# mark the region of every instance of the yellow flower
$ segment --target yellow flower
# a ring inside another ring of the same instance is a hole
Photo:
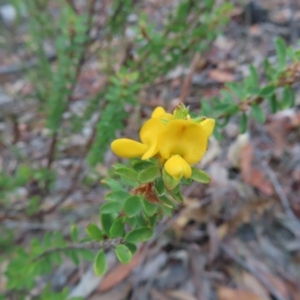
[[[130,139],[124,138],[118,139],[112,142],[111,147],[112,151],[117,155],[123,158],[129,158],[142,157],[142,159],[147,159],[153,157],[158,152],[157,137],[162,130],[165,125],[160,120],[155,118],[152,118],[146,122],[142,127],[140,131],[140,138],[142,143]]]
[[[162,121],[169,121],[174,119],[174,116],[172,114],[168,113],[167,114],[163,107],[157,107],[153,112],[151,116],[151,118],[156,118],[161,120]]]
[[[202,125],[202,122],[198,124],[190,120],[173,120],[167,124],[159,136],[158,141],[159,154],[166,160],[165,167],[168,174],[177,179],[179,179],[183,176],[188,179],[191,175],[191,169],[190,165],[198,163],[205,153],[207,148],[208,134],[207,134],[209,127],[206,131]]]
[[[205,119],[199,123],[194,122],[193,119],[188,118],[184,119],[174,119],[174,115],[166,113],[162,107],[157,107],[153,112],[151,118],[142,127],[140,133],[140,138],[142,143],[128,139],[118,139],[113,142],[111,146],[114,153],[121,157],[127,158],[140,157],[144,160],[157,155],[160,161],[169,175],[178,180],[183,177],[188,178],[192,175],[191,165],[198,163],[206,152],[208,140],[213,131],[215,123],[215,119]]]
[[[215,120],[210,118],[207,118],[201,122],[200,123],[200,124],[204,129],[208,137],[210,137],[212,135],[214,128],[215,124]]]
[[[162,130],[164,126],[164,120],[169,120],[173,119],[173,115],[166,113],[162,107],[157,107],[153,112],[150,120],[147,121],[142,127],[140,133],[140,138],[142,143],[126,138],[118,139],[112,142],[111,147],[113,152],[117,155],[123,158],[129,158],[142,157],[142,159],[147,159],[152,157],[157,154],[158,150],[157,146],[157,138]]]

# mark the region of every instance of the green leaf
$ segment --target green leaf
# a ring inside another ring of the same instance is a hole
[[[134,161],[133,163],[133,167],[137,172],[138,170],[138,172],[148,168],[152,166],[154,166],[154,162],[150,160],[143,160],[138,161]]]
[[[184,201],[183,195],[182,195],[180,186],[177,186],[176,188],[170,191],[169,192],[169,193],[173,198],[175,200],[179,202],[179,203],[183,203]]]
[[[250,79],[249,83],[251,83],[251,87],[255,89],[256,88],[257,88],[259,83],[258,81],[259,77],[258,79],[258,74],[256,69],[252,64],[249,68],[250,73],[249,78]]]
[[[112,191],[121,191],[125,190],[123,188],[118,181],[115,180],[110,178],[106,178],[102,180],[101,183],[103,183],[109,186]]]
[[[243,87],[241,83],[233,82],[228,82],[227,84],[226,82],[226,87],[232,91],[239,99],[243,99],[246,95],[245,89]]]
[[[103,235],[101,231],[97,225],[93,223],[91,223],[85,228],[87,229],[85,229],[87,233],[91,238],[96,240],[99,241],[103,240]]]
[[[164,184],[167,190],[172,190],[179,184],[180,180],[177,180],[175,179],[166,172],[164,168],[163,171],[163,178]]]
[[[160,214],[156,215],[155,215],[148,217],[148,225],[152,228],[154,228],[158,222],[162,219],[162,215]]]
[[[117,237],[124,237],[125,233],[123,220],[119,218],[114,221],[110,229],[110,237],[114,238]]]
[[[25,165],[20,165],[17,171],[16,176],[17,179],[19,184],[22,185],[26,183],[32,176],[33,172],[29,166]]]
[[[119,168],[115,170],[116,174],[121,175],[119,176],[124,177],[129,180],[134,181],[136,182],[138,179],[138,173],[134,170],[130,168],[124,167],[120,168]]]
[[[151,203],[145,199],[143,199],[143,205],[144,211],[147,216],[152,216],[156,213],[157,209],[158,208],[156,204],[152,203]]]
[[[139,182],[143,183],[152,182],[153,182],[155,178],[159,176],[159,167],[157,166],[153,166],[148,168],[141,171],[141,172],[138,177]]]
[[[287,109],[285,108],[293,107],[295,104],[295,93],[293,89],[289,86],[285,86],[283,91],[282,98],[282,109]]]
[[[107,235],[109,235],[110,229],[113,223],[113,219],[112,215],[108,214],[101,214],[100,217],[100,221],[103,229]]]
[[[243,113],[240,119],[240,133],[245,133],[247,129],[248,121],[246,113]]]
[[[122,191],[113,191],[115,192],[110,192],[105,195],[105,200],[110,201],[119,201],[123,202],[130,194],[128,192]]]
[[[275,94],[276,88],[274,86],[270,85],[264,87],[260,90],[259,95],[264,98],[268,98]]]
[[[88,261],[93,261],[95,256],[94,252],[92,250],[81,248],[83,249],[79,249],[77,250],[79,255],[81,255],[83,259],[87,260]]]
[[[275,47],[277,56],[277,67],[278,67],[280,71],[284,70],[285,66],[286,68],[286,63],[287,47],[285,42],[282,38],[278,38],[275,43]]]
[[[208,174],[202,170],[200,170],[196,168],[192,168],[192,173],[191,178],[196,181],[201,183],[205,183],[206,184],[210,182],[210,178]]]
[[[103,214],[119,213],[121,211],[122,207],[122,203],[120,200],[119,202],[115,201],[111,201],[111,202],[106,203],[102,205],[100,209],[100,213]]]
[[[78,227],[74,224],[73,224],[70,229],[71,240],[74,242],[76,242],[78,238]]]
[[[102,276],[106,271],[107,267],[107,263],[105,254],[103,250],[101,249],[98,253],[96,257],[95,258],[93,268],[94,266],[94,271],[97,276]]]
[[[80,263],[76,250],[70,249],[66,249],[64,252],[65,255],[72,260],[75,265],[79,265],[79,261]]]
[[[116,246],[115,251],[117,257],[121,263],[126,263],[130,262],[131,258],[132,258],[132,254],[128,247],[126,245],[120,244]]]
[[[267,100],[269,100],[269,102],[271,110],[272,113],[276,113],[278,110],[278,104],[277,99],[275,94]]]
[[[166,204],[164,202],[161,206],[161,208],[163,212],[166,216],[171,217],[173,214],[173,209]]]
[[[130,217],[136,216],[140,212],[142,207],[141,202],[141,198],[138,196],[131,196],[125,200],[123,207],[123,209],[127,216]]]
[[[139,227],[146,227],[148,226],[146,221],[144,217],[144,215],[139,215],[135,217],[136,219],[136,226]]]
[[[264,123],[266,118],[264,113],[258,104],[254,103],[253,105],[252,103],[252,108],[251,113],[252,117],[258,121],[260,123]]]
[[[154,182],[154,187],[157,194],[158,195],[160,196],[166,193],[166,190],[164,182],[162,177],[160,176],[161,177],[157,177]]]
[[[126,217],[125,219],[125,223],[126,223],[132,228],[134,228],[135,227],[137,223],[137,218],[135,217],[131,217],[133,218]]]
[[[137,250],[137,246],[135,244],[129,243],[124,244],[129,248],[130,251],[133,255]]]
[[[147,227],[143,227],[134,230],[128,233],[125,239],[127,242],[136,244],[137,243],[146,241],[150,239],[153,235],[153,230]]]

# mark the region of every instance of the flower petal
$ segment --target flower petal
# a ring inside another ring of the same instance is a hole
[[[159,119],[154,118],[147,121],[142,127],[140,132],[140,136],[142,143],[148,146],[147,151],[142,158],[143,159],[147,159],[154,156],[158,151],[157,142],[159,134],[162,132],[165,126]]]
[[[182,178],[184,176],[185,178],[189,178],[191,176],[192,172],[190,165],[179,155],[175,155],[168,159],[164,166],[165,169],[169,175],[178,180]]]
[[[215,125],[215,120],[211,118],[206,118],[208,119],[203,120],[200,124],[204,129],[208,137],[212,135]]]
[[[151,118],[159,118],[166,113],[164,109],[164,108],[159,106],[159,107],[156,108],[152,113]]]
[[[190,120],[174,120],[166,124],[165,128],[159,137],[158,143],[159,153],[163,158],[168,159],[173,155],[179,154],[188,164],[194,164],[200,161],[200,160],[205,153],[207,146],[207,135],[205,131],[202,127]]]
[[[125,138],[121,138],[123,139],[118,139],[113,141],[111,144],[111,148],[114,153],[119,156],[123,158],[132,158],[141,156],[148,150],[148,146],[133,140]]]

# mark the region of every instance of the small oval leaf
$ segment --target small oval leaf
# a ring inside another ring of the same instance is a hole
[[[110,237],[114,238],[117,237],[123,237],[125,235],[124,224],[122,219],[116,219],[112,225],[110,229]]]
[[[177,180],[175,179],[166,172],[164,168],[163,173],[163,178],[164,184],[167,190],[172,190],[179,184],[180,180]]]
[[[150,239],[153,235],[153,230],[147,227],[142,227],[129,232],[125,238],[126,241],[130,243],[136,243],[143,242]]]
[[[129,218],[130,216],[130,218],[137,215],[140,211],[142,207],[141,202],[141,200],[139,196],[131,196],[126,199],[123,206],[124,211]]]
[[[101,241],[103,239],[103,235],[101,231],[97,225],[93,223],[91,223],[85,228],[87,229],[85,229],[88,235],[92,238],[96,240]]]
[[[121,263],[126,263],[130,262],[131,258],[132,258],[132,254],[128,247],[122,244],[120,244],[116,246],[115,251],[117,257]]]
[[[154,167],[150,167],[146,169],[145,169],[140,173],[138,178],[139,182],[144,183],[150,182],[154,181],[157,176],[158,178],[159,173],[159,169],[158,166],[152,166]]]
[[[192,173],[191,178],[196,181],[202,183],[208,183],[210,182],[210,178],[208,174],[205,172],[196,168],[192,168]]]
[[[113,201],[102,205],[100,210],[101,214],[105,214],[118,213],[122,208],[122,202]]]
[[[97,276],[102,276],[106,271],[107,267],[107,263],[105,254],[103,250],[101,249],[98,253],[95,258],[93,268],[94,266],[94,271]]]

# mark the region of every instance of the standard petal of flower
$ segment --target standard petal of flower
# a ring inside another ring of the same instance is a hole
[[[169,175],[178,180],[184,176],[185,178],[189,178],[191,176],[192,172],[190,165],[179,155],[175,155],[168,159],[164,166],[165,169]]]
[[[195,123],[190,120],[174,120],[165,125],[165,130],[160,134],[158,142],[159,153],[163,158],[167,159],[176,154],[180,155],[188,164],[194,164],[200,161],[200,160],[205,153],[207,146],[207,135],[205,131],[202,127]]]
[[[215,125],[215,120],[210,118],[206,118],[208,119],[203,120],[200,124],[204,129],[208,137],[212,135]]]
[[[125,138],[121,138],[123,139],[118,139],[113,141],[111,144],[111,148],[114,153],[119,156],[123,158],[132,158],[141,156],[148,150],[148,146],[133,140]]]
[[[151,118],[159,118],[166,113],[164,109],[164,108],[159,106],[159,107],[156,108],[152,113]]]

